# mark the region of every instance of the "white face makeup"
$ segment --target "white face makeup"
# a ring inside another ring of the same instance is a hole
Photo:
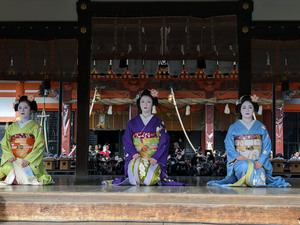
[[[252,116],[254,111],[254,107],[253,106],[249,101],[245,101],[241,106],[241,110],[242,120],[250,121],[252,120]]]
[[[142,114],[151,114],[153,103],[152,98],[148,96],[142,96],[140,102],[140,107],[142,111]]]
[[[24,102],[19,103],[18,107],[18,111],[21,117],[21,121],[23,121],[24,122],[29,120],[29,116],[30,116],[31,109],[27,102],[23,101]]]

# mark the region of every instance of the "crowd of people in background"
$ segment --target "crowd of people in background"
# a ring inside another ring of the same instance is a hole
[[[174,150],[169,152],[171,153],[168,155],[167,166],[167,173],[171,176],[226,176],[226,161],[227,163],[226,153],[217,150],[211,151],[206,150],[204,155],[199,146],[195,154],[186,154],[184,149],[181,149],[178,144],[174,143]],[[101,144],[97,144],[93,146],[90,144],[88,149],[89,159],[89,169],[95,170],[97,175],[120,175],[124,174],[124,158],[116,155],[112,153],[109,149],[110,145],[106,143],[102,146]],[[291,156],[290,161],[300,160],[300,156],[299,151],[295,151]],[[76,144],[73,144],[72,149],[70,156],[60,156],[60,158],[69,157],[75,158],[74,157],[76,154]],[[274,159],[280,159],[284,160],[283,154],[279,153],[274,156]]]
[[[169,155],[167,164],[168,172],[169,176],[226,176],[226,154],[222,154],[218,151],[206,151],[205,155],[201,153],[201,149],[196,150],[195,154],[191,155],[186,155],[184,150],[179,148],[175,148],[174,153]]]
[[[124,159],[121,159],[123,158],[117,156],[113,156],[113,155],[109,149],[110,144],[105,143],[102,148],[102,144],[96,144],[93,150],[93,146],[89,144],[89,150],[88,148],[89,156],[89,169],[94,169],[96,170],[96,174],[101,175],[120,175],[124,174]]]
[[[187,155],[184,150],[179,147],[175,145],[174,151],[169,151],[171,152],[168,157],[167,166],[167,173],[171,176],[226,176],[226,154],[223,154],[219,151],[204,151],[207,153],[202,155],[200,147],[196,150],[195,154],[191,154]],[[113,154],[109,151],[109,144],[102,145],[97,143],[95,146],[89,145],[89,169],[95,169],[98,175],[120,175],[124,174],[124,158],[117,156]]]

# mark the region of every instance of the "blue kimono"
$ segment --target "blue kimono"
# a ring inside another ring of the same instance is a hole
[[[130,120],[123,136],[123,140],[125,159],[125,172],[124,176],[116,180],[112,181],[112,184],[120,185],[120,184],[143,185],[153,185],[157,184],[168,185],[184,185],[184,184],[175,182],[167,177],[166,170],[167,157],[169,153],[169,144],[170,138],[162,121],[158,117],[154,115],[149,122],[145,126],[140,116],[139,115],[131,120]],[[150,165],[148,158],[154,158],[158,162],[154,165]],[[138,152],[141,156],[137,159],[131,158]]]
[[[271,141],[266,127],[260,122],[256,120],[249,130],[244,126],[240,120],[239,120],[230,126],[224,142],[227,156],[227,176],[223,180],[207,182],[207,185],[218,186],[242,186],[261,187],[265,186],[280,187],[286,187],[291,185],[281,177],[272,177],[272,173],[273,169],[269,157],[271,149]],[[263,166],[259,169],[255,169],[255,162],[259,161]],[[236,158],[241,155],[249,160],[237,160]]]

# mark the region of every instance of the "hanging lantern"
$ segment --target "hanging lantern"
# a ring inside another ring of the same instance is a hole
[[[224,111],[225,114],[230,114],[230,109],[228,104],[226,104]]]
[[[112,115],[112,105],[110,105],[107,112],[108,115]]]
[[[190,115],[190,105],[188,105],[186,106],[186,110],[185,114],[186,116]]]

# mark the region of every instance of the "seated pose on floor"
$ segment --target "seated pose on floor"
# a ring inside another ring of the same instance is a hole
[[[221,186],[244,186],[259,187],[263,186],[282,187],[286,187],[290,185],[281,177],[272,177],[272,173],[273,169],[269,159],[271,148],[271,141],[266,127],[259,121],[252,118],[254,111],[258,112],[258,106],[257,102],[258,98],[256,95],[252,96],[247,95],[240,98],[237,103],[236,108],[237,113],[240,113],[242,118],[231,125],[225,139],[225,145],[227,157],[227,175],[224,180],[216,181],[211,181],[207,183],[208,185]]]
[[[19,112],[21,120],[13,123],[6,129],[5,135],[2,140],[1,145],[3,152],[1,160],[0,173],[0,185],[13,184],[20,184],[43,185],[54,183],[50,175],[48,175],[43,165],[43,159],[45,147],[44,135],[42,129],[36,121],[30,119],[30,113],[33,111],[37,111],[37,104],[33,96],[22,96],[15,105],[15,111]]]
[[[162,185],[184,185],[184,184],[175,182],[167,177],[166,170],[167,157],[169,152],[169,136],[162,121],[156,116],[152,114],[152,107],[158,105],[158,91],[153,89],[151,90],[144,90],[137,101],[137,104],[141,110],[141,114],[129,121],[129,122],[123,137],[123,141],[125,158],[125,165],[124,176],[116,180],[112,181],[112,184],[118,185],[122,184],[141,185],[153,185],[157,184]]]

